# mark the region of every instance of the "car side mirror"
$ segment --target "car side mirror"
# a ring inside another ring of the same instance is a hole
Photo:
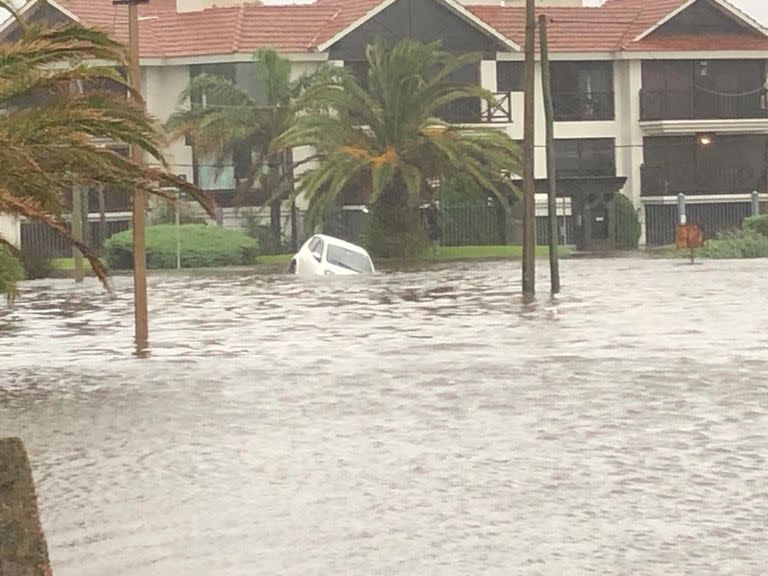
[[[316,251],[312,253],[313,257],[318,261],[316,262],[321,262],[322,260],[322,255],[318,252]]]

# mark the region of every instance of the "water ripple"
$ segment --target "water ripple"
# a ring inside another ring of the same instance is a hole
[[[767,561],[768,482],[768,297],[765,262],[707,262],[693,267],[665,260],[563,261],[564,295],[525,305],[519,297],[519,267],[508,263],[456,264],[356,278],[309,280],[244,273],[154,276],[150,283],[152,357],[141,362],[132,356],[130,278],[117,278],[118,297],[106,296],[95,282],[40,281],[26,284],[16,308],[0,310],[0,435],[22,435],[32,454],[55,573],[64,576],[387,574],[492,574],[763,575]]]

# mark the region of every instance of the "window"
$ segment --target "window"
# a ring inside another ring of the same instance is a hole
[[[499,61],[496,63],[497,77],[497,92],[519,92],[523,91],[523,86],[524,64],[522,61]]]
[[[555,141],[555,152],[557,171],[557,176],[561,178],[586,177],[608,177],[615,176],[615,145],[613,139],[566,139]]]
[[[370,260],[365,255],[338,245],[329,244],[328,251],[326,258],[328,263],[358,272],[363,273],[372,271]]]
[[[323,248],[323,242],[321,238],[315,237],[309,243],[308,247],[313,256],[319,253],[322,258]]]
[[[555,119],[559,121],[612,120],[614,116],[613,69],[612,62],[579,62],[558,61],[551,63],[552,91]]]

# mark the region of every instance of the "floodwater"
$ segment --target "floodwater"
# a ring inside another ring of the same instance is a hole
[[[0,311],[0,435],[22,436],[31,455],[56,576],[423,575],[764,575],[768,560],[768,261],[706,262],[693,266],[674,261],[616,259],[563,261],[564,294],[555,301],[543,295],[532,305],[519,299],[518,263],[476,263],[316,282],[238,272],[213,276],[160,275],[151,279],[153,357],[144,361],[131,356],[130,279],[118,278],[119,297],[111,299],[92,281],[77,289],[69,280],[29,283],[14,309]]]

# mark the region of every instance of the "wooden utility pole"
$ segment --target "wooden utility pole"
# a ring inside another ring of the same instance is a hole
[[[536,244],[535,221],[535,165],[534,161],[535,147],[534,143],[535,133],[535,36],[536,30],[535,7],[535,0],[526,0],[525,66],[524,71],[524,123],[523,176],[523,249],[522,280],[523,296],[532,297],[535,293],[535,252]]]
[[[548,52],[547,17],[542,14],[539,18],[539,35],[542,75],[542,90],[544,102],[546,129],[546,144],[548,195],[549,245],[549,253],[551,288],[553,295],[560,292],[560,282],[558,252],[558,226],[556,200],[557,196],[556,183],[556,163],[554,147],[554,112],[551,92],[550,71]]]
[[[133,196],[133,205],[132,224],[133,230],[134,290],[135,344],[138,352],[145,351],[148,345],[147,279],[145,234],[146,200],[144,193],[136,191]],[[129,46],[129,83],[136,94],[140,94],[141,86],[141,76],[139,60],[139,41],[138,4],[146,3],[148,0],[112,0],[116,4],[128,4]],[[131,155],[133,162],[139,164],[143,163],[143,150],[137,146],[132,146]]]

